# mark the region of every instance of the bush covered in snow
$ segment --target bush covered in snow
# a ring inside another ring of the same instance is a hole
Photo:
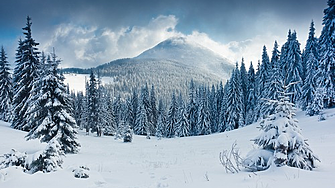
[[[30,172],[34,173],[38,171],[41,171],[45,173],[47,172],[56,171],[62,165],[63,161],[62,156],[63,158],[64,154],[58,141],[56,140],[58,139],[52,139],[48,144],[46,148],[43,152],[44,153],[40,154],[38,158],[31,163],[30,168]]]
[[[25,167],[26,165],[25,166],[27,155],[26,153],[22,153],[13,149],[8,153],[1,156],[0,157],[0,169],[9,168],[7,167],[14,166],[18,166]]]
[[[259,170],[265,170],[273,163],[277,166],[281,166],[286,165],[302,169],[311,170],[315,167],[315,161],[319,161],[316,155],[314,155],[305,138],[301,135],[301,130],[295,117],[295,108],[293,103],[289,102],[288,92],[286,92],[289,86],[285,86],[284,91],[279,98],[281,100],[269,100],[268,103],[276,103],[275,113],[260,122],[260,129],[262,132],[259,136],[254,139],[254,143],[260,147],[260,149],[252,151],[248,154],[243,163],[245,167],[254,171]]]
[[[128,129],[125,131],[123,139],[124,142],[132,142],[132,137],[133,133],[131,132],[133,132],[129,126],[128,125]]]
[[[89,178],[89,173],[88,173],[90,169],[88,167],[84,166],[80,166],[79,168],[73,170],[72,172],[74,172],[74,176],[77,178]]]

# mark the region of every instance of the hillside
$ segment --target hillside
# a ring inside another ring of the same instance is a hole
[[[207,49],[197,44],[190,42],[183,38],[173,38],[167,40],[144,52],[137,57],[117,60],[98,66],[92,70],[99,73],[101,77],[111,77],[113,81],[109,86],[112,90],[115,90],[120,93],[129,93],[135,87],[139,88],[146,83],[150,86],[150,85],[154,84],[157,91],[165,97],[170,97],[173,91],[180,90],[184,92],[189,86],[188,82],[192,79],[197,83],[206,85],[217,84],[221,81],[225,82],[229,77],[234,65],[227,60]],[[63,69],[63,73],[89,74],[90,70],[86,69],[70,68],[72,69]]]
[[[325,110],[326,121],[318,122],[316,117],[307,117],[300,111],[297,116],[303,135],[307,138],[311,148],[319,157],[322,162],[316,164],[317,168],[313,171],[307,171],[289,167],[271,168],[263,172],[252,173],[244,170],[237,174],[226,174],[218,159],[219,153],[224,149],[229,149],[235,140],[243,156],[254,147],[250,140],[259,134],[256,123],[244,128],[228,132],[206,136],[166,139],[158,140],[154,138],[149,140],[135,135],[132,143],[124,143],[111,137],[104,137],[86,136],[84,132],[80,130],[79,141],[82,146],[80,153],[75,155],[68,155],[64,160],[63,169],[49,174],[37,173],[33,175],[23,173],[21,169],[13,167],[0,170],[0,188],[22,187],[47,188],[72,187],[93,188],[97,187],[140,188],[186,187],[199,188],[209,187],[216,188],[222,187],[261,188],[272,188],[293,187],[316,188],[314,187],[332,188],[335,183],[335,129],[333,125],[335,121],[335,109]],[[26,133],[11,129],[7,123],[0,122],[0,154],[6,153],[14,148],[22,152],[27,151],[28,155],[44,148],[45,144],[39,144],[37,140],[25,141],[24,137]],[[72,170],[83,165],[89,167],[90,178],[86,179],[74,179]]]

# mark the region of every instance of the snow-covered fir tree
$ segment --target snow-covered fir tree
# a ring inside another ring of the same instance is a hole
[[[282,92],[282,85],[283,80],[281,72],[279,58],[280,60],[280,53],[278,49],[278,46],[277,41],[275,41],[271,59],[271,66],[269,69],[269,79],[266,83],[265,87],[267,88],[267,92],[262,96],[266,99],[277,100],[279,100],[279,93]],[[264,101],[261,110],[265,116],[266,116],[273,113],[275,108],[276,103],[268,103]]]
[[[84,103],[85,99],[84,95],[82,91],[80,91],[75,95],[74,102],[75,100],[74,111],[74,115],[76,122],[76,123],[79,128],[80,129],[84,129],[83,117],[84,115],[84,107],[85,107]]]
[[[199,97],[200,97],[199,101],[198,110],[197,129],[197,135],[206,135],[211,134],[211,126],[210,113],[209,111],[206,91],[204,87],[201,87],[199,90]]]
[[[235,68],[229,81],[227,97],[226,104],[227,105],[226,110],[226,118],[225,123],[226,125],[225,130],[227,131],[239,128],[244,126],[244,122],[243,111],[244,108],[243,103],[243,97],[242,92],[240,75],[238,67],[238,64],[236,64],[236,68]]]
[[[1,47],[0,56],[0,120],[6,121],[7,122],[11,121],[11,105],[13,96],[12,87],[12,80],[10,72],[9,63],[7,60],[7,56],[3,46]]]
[[[280,59],[282,67],[283,67],[282,72],[284,80],[284,84],[288,84],[294,82],[298,84],[294,84],[291,88],[290,86],[290,92],[294,93],[290,97],[291,102],[296,103],[298,103],[300,99],[302,90],[303,81],[301,75],[303,72],[302,61],[301,57],[300,44],[297,39],[296,32],[291,33],[291,31],[289,31],[287,42],[284,44],[281,52],[282,54]]]
[[[290,102],[289,89],[293,84],[290,84],[282,88],[283,92],[279,93],[279,100],[268,100],[268,102],[277,103],[275,112],[260,122],[260,129],[262,133],[254,139],[254,143],[259,146],[259,150],[251,152],[244,161],[245,166],[253,170],[263,170],[269,167],[273,163],[277,166],[281,166],[286,165],[302,169],[311,170],[315,167],[315,162],[319,160],[310,148],[306,140],[302,135],[301,130],[295,117],[295,110],[294,104]]]
[[[142,89],[138,106],[136,121],[135,126],[134,133],[138,135],[146,135],[149,133],[150,135],[149,125],[150,127],[149,122],[147,114],[147,111],[145,105],[147,98],[146,92],[145,89]]]
[[[55,171],[59,168],[61,168],[63,161],[64,153],[59,142],[58,143],[58,139],[54,138],[48,144],[45,150],[41,153],[37,159],[33,161],[29,168],[30,172],[33,173],[40,171],[44,173]]]
[[[228,97],[229,81],[230,80],[228,80],[223,89],[224,92],[223,93],[222,101],[221,105],[220,112],[218,112],[219,116],[219,119],[218,132],[224,132],[226,129],[227,123],[226,125],[227,115],[227,110],[228,104],[227,106]]]
[[[155,135],[157,123],[157,118],[158,118],[156,102],[157,102],[155,91],[155,89],[154,85],[152,85],[150,93],[150,108],[151,116],[150,121],[151,119],[150,126],[151,124],[150,128],[151,130],[149,131],[153,134],[151,135]]]
[[[159,139],[163,138],[161,137],[166,137],[166,124],[165,109],[162,99],[159,100],[158,109],[158,117],[156,130],[156,134],[155,136]]]
[[[257,84],[255,85],[257,88],[257,94],[256,113],[255,117],[264,117],[265,114],[261,113],[263,112],[262,109],[264,105],[264,101],[261,99],[264,99],[266,96],[270,88],[266,87],[270,79],[269,78],[270,64],[270,60],[268,55],[266,46],[263,46],[262,56],[262,60],[258,70],[257,73]],[[257,119],[254,120],[257,121]]]
[[[188,97],[187,112],[190,125],[190,135],[192,135],[192,136],[197,134],[196,128],[197,120],[197,109],[196,96],[195,85],[193,80],[191,80],[190,84]]]
[[[313,92],[314,94],[317,86],[317,82],[319,74],[317,74],[318,72],[318,61],[319,57],[318,46],[318,41],[316,37],[315,36],[315,32],[314,23],[312,20],[310,27],[309,36],[307,40],[305,49],[303,55],[302,53],[304,67],[306,67],[304,77],[304,84],[302,90],[302,95],[300,104],[302,109],[306,110],[307,106],[312,103],[313,99]]]
[[[248,101],[247,102],[248,86],[248,76],[245,65],[243,57],[242,59],[240,69],[241,84],[243,99],[243,106],[244,104],[243,114],[244,120],[246,116],[246,109]]]
[[[57,60],[55,53],[53,53],[51,59],[49,56],[44,72],[41,76],[39,83],[33,92],[34,92],[36,96],[34,102],[30,102],[31,104],[28,109],[29,114],[25,117],[29,118],[28,125],[32,128],[26,137],[28,140],[33,139],[40,139],[41,142],[50,142],[51,140],[56,138],[65,153],[77,153],[79,149],[80,145],[77,140],[77,126],[73,114],[73,110],[71,104],[72,100],[66,91],[66,87],[62,81],[62,77],[58,72],[58,66],[61,60]]]
[[[138,96],[136,88],[135,90],[134,88],[133,93],[131,97],[130,105],[129,118],[129,122],[132,129],[134,130],[134,129],[136,122],[137,113],[138,105]]]
[[[185,137],[190,135],[190,126],[187,112],[186,107],[183,100],[181,93],[178,98],[178,117],[176,125],[176,135],[180,137]]]
[[[331,107],[335,106],[335,55],[334,57],[335,50],[335,46],[334,42],[335,38],[335,29],[334,25],[335,17],[335,0],[327,0],[328,7],[324,11],[323,23],[323,28],[319,39],[320,53],[319,69],[320,79],[319,77],[320,86],[324,87],[325,92],[324,99],[325,107]]]
[[[325,92],[323,87],[318,87],[314,89],[312,95],[313,95],[313,99],[308,105],[306,109],[306,114],[310,116],[319,115],[320,115],[324,107],[324,103],[323,99],[324,99]]]
[[[177,101],[175,96],[175,92],[174,94],[173,92],[171,102],[169,107],[166,122],[166,136],[169,138],[171,138],[175,136],[176,126],[177,126],[178,110],[178,106]]]
[[[252,62],[251,62],[249,67],[248,74],[247,96],[246,111],[246,121],[245,119],[246,125],[248,125],[254,122],[255,116],[256,100],[257,100],[256,91],[256,82],[255,73]]]
[[[208,101],[208,105],[210,116],[211,132],[213,133],[218,131],[218,119],[217,98],[217,93],[214,85],[212,85],[212,87],[210,91],[209,90]]]
[[[23,29],[23,33],[25,37],[23,41],[20,40],[16,55],[16,65],[14,69],[13,80],[14,91],[13,102],[13,121],[11,126],[16,129],[25,130],[23,131],[28,131],[32,128],[27,126],[28,125],[26,117],[27,117],[27,110],[30,105],[28,102],[29,97],[34,94],[32,91],[33,90],[34,82],[38,80],[40,70],[39,56],[38,58],[39,53],[37,47],[38,43],[32,38],[32,33],[31,28],[32,24],[31,19],[28,15],[26,25]]]
[[[92,132],[96,132],[98,128],[98,121],[99,113],[98,108],[99,110],[98,101],[98,97],[99,97],[97,81],[96,77],[93,72],[93,70],[91,70],[90,77],[89,81],[87,85],[88,88],[87,89],[87,112],[88,112],[87,117],[87,125],[89,129],[91,129]]]

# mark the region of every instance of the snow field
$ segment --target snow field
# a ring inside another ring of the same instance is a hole
[[[270,167],[267,171],[252,173],[243,169],[239,174],[227,174],[219,161],[219,153],[224,149],[230,149],[232,143],[236,140],[242,156],[246,155],[254,146],[250,139],[254,138],[260,133],[257,128],[258,124],[253,124],[244,128],[223,133],[203,136],[157,140],[154,136],[150,140],[140,136],[133,136],[133,143],[124,143],[120,140],[116,140],[112,137],[96,137],[92,135],[86,136],[84,131],[79,131],[78,139],[82,146],[79,154],[67,155],[64,159],[63,169],[47,174],[39,172],[32,175],[24,173],[18,166],[0,170],[0,188],[7,188],[32,187],[37,188],[52,187],[84,187],[91,188],[95,187],[146,188],[181,187],[186,188],[223,187],[260,188],[302,187],[313,188],[317,187],[332,188],[335,184],[335,129],[334,125],[335,119],[335,109],[326,110],[327,121],[317,122],[318,117],[306,117],[302,112],[298,112],[297,118],[302,129],[302,135],[307,139],[313,152],[323,161],[316,164],[317,168],[312,171],[308,171],[287,167]],[[24,137],[27,133],[11,129],[7,123],[0,122],[0,155],[8,152],[13,148],[21,152],[25,151],[29,154],[45,149],[45,144],[40,144],[38,140],[25,141]],[[72,171],[80,166],[90,167],[88,179],[76,179]]]

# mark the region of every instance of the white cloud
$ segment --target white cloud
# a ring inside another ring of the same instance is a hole
[[[47,52],[51,51],[52,47],[55,47],[57,55],[64,60],[61,67],[78,67],[87,68],[96,66],[116,59],[134,57],[138,55],[142,52],[154,46],[160,42],[169,38],[179,36],[183,36],[208,48],[233,62],[240,62],[243,56],[247,65],[252,61],[256,65],[261,56],[263,45],[267,46],[269,56],[271,56],[274,41],[277,40],[280,46],[285,42],[286,36],[279,37],[271,33],[259,35],[243,41],[232,41],[226,44],[221,43],[213,40],[205,33],[194,31],[188,35],[183,34],[177,31],[176,27],[178,23],[178,19],[174,15],[164,16],[162,15],[150,20],[148,24],[144,26],[125,27],[118,30],[114,30],[110,28],[99,29],[98,27],[92,26],[88,27],[71,23],[58,25],[52,34],[51,38],[40,43],[45,45],[40,48]]]
[[[157,18],[153,18],[146,26],[141,27],[137,26],[113,30],[109,28],[100,29],[94,26],[88,27],[78,25],[71,23],[58,25],[54,31],[51,38],[40,43],[45,45],[40,48],[47,52],[51,51],[52,47],[55,47],[57,55],[64,60],[61,67],[82,67],[87,68],[96,66],[100,64],[108,62],[115,59],[122,58],[133,57],[138,55],[145,50],[164,40],[174,36],[182,35],[175,30],[175,27],[178,23],[178,19],[172,15],[167,16],[158,16]]]
[[[279,37],[271,34],[263,35],[258,35],[250,39],[242,41],[232,41],[226,44],[224,44],[217,42],[212,39],[205,33],[200,33],[196,31],[186,37],[208,48],[235,63],[236,62],[240,62],[243,57],[248,68],[250,61],[253,61],[254,67],[261,58],[262,49],[264,45],[266,45],[268,54],[271,57],[274,42],[276,39],[280,46],[284,43],[286,39],[285,37]]]

